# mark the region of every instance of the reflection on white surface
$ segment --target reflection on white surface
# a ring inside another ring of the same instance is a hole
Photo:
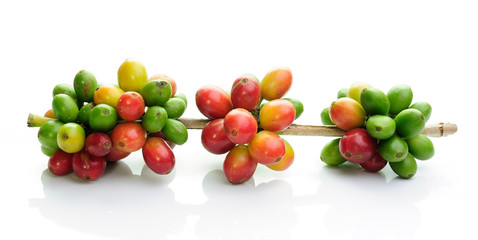
[[[66,177],[55,177],[45,170],[41,177],[45,197],[40,199],[30,199],[30,206],[38,209],[43,217],[65,228],[98,236],[120,239],[161,239],[180,234],[193,217],[200,220],[194,221],[194,235],[200,239],[291,239],[291,230],[303,219],[296,209],[305,208],[311,209],[316,206],[325,206],[327,210],[321,217],[328,234],[340,236],[345,234],[353,239],[381,239],[392,236],[393,239],[412,239],[421,221],[421,213],[416,203],[425,198],[433,190],[446,184],[446,179],[417,179],[405,180],[398,178],[386,179],[394,173],[387,172],[374,174],[365,173],[357,165],[347,164],[339,168],[323,166],[319,171],[319,181],[317,192],[312,194],[294,196],[291,184],[283,180],[277,180],[256,184],[253,180],[241,185],[232,185],[227,182],[221,170],[212,170],[205,175],[202,184],[202,189],[207,201],[190,204],[184,204],[177,201],[173,190],[168,186],[175,176],[175,170],[171,175],[159,176],[144,167],[140,175],[134,175],[128,165],[122,162],[118,162],[109,167],[101,181],[85,182],[78,179],[73,174]]]
[[[199,238],[204,239],[253,239],[257,237],[264,239],[290,239],[290,229],[296,225],[298,217],[294,209],[294,205],[291,184],[281,180],[274,180],[270,182],[255,185],[253,180],[238,186],[233,186],[226,181],[221,170],[213,170],[206,175],[202,184],[203,190],[208,199],[199,209],[200,219],[196,226],[196,233]]]
[[[174,192],[166,185],[174,176],[174,174],[159,179],[145,167],[141,175],[133,175],[129,167],[124,162],[117,162],[113,167],[109,166],[103,181],[84,182],[72,174],[66,177],[55,177],[48,170],[44,171],[41,177],[45,199],[32,199],[29,204],[33,207],[38,207],[42,216],[64,227],[80,231],[84,231],[94,235],[105,236],[122,239],[155,238],[180,232],[186,222],[187,210],[175,201]]]
[[[324,166],[320,171],[320,183],[317,193],[318,201],[330,207],[325,214],[325,225],[328,231],[339,234],[350,234],[353,239],[383,239],[389,235],[396,239],[412,239],[421,220],[421,213],[415,204],[427,196],[432,189],[439,185],[425,185],[431,181],[414,181],[415,179],[406,180],[396,177],[387,182],[386,172],[372,173],[365,172],[357,165],[348,164],[338,167],[332,167]]]
[[[253,180],[239,186],[230,185],[224,178],[222,172],[218,170],[211,171],[205,177],[203,183],[203,190],[209,200],[202,204],[182,204],[176,201],[174,192],[168,187],[168,183],[174,178],[174,172],[167,176],[159,176],[144,166],[141,176],[133,175],[128,166],[121,161],[108,168],[102,181],[84,182],[73,175],[66,177],[55,177],[46,169],[41,176],[45,198],[41,199],[30,199],[30,206],[39,209],[42,216],[64,227],[79,231],[85,231],[90,234],[125,239],[156,239],[180,233],[186,224],[189,216],[200,216],[194,231],[198,238],[209,239],[231,238],[236,239],[249,239],[255,236],[269,236],[275,239],[288,239],[288,229],[297,222],[297,217],[293,211],[292,200],[292,190],[289,184],[280,180],[273,181],[255,186]]]

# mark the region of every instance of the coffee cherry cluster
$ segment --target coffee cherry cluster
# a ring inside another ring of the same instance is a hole
[[[279,171],[285,170],[292,164],[294,157],[294,152],[290,144],[280,137],[277,133],[286,129],[303,113],[303,104],[296,99],[282,98],[290,88],[292,83],[292,75],[289,68],[282,67],[271,69],[260,82],[253,74],[245,74],[237,78],[232,85],[230,94],[218,86],[208,85],[201,87],[196,94],[196,104],[199,110],[203,115],[212,120],[202,129],[201,141],[205,149],[214,154],[221,154],[228,153],[223,164],[223,170],[228,181],[234,184],[244,183],[252,177],[256,169],[258,163],[265,165],[271,169]]]
[[[175,158],[172,149],[176,145],[184,144],[188,137],[187,129],[178,119],[185,111],[187,104],[187,100],[184,94],[176,94],[176,82],[171,78],[163,74],[155,75],[148,78],[145,66],[140,62],[133,59],[126,59],[118,69],[118,85],[111,84],[103,85],[98,83],[95,77],[91,72],[82,70],[76,75],[72,84],[59,84],[54,87],[53,94],[52,109],[48,110],[44,117],[32,116],[28,123],[33,126],[39,126],[38,137],[43,153],[50,157],[48,167],[51,172],[56,175],[65,175],[73,172],[79,177],[86,180],[93,180],[99,178],[103,173],[108,162],[114,162],[125,158],[131,153],[142,149],[142,155],[147,166],[153,171],[159,174],[168,174],[173,168],[175,164]]]
[[[417,164],[415,159],[428,160],[434,155],[434,146],[430,139],[421,133],[430,117],[432,108],[428,102],[417,102],[411,105],[413,97],[413,93],[410,87],[406,85],[398,85],[391,88],[387,94],[365,83],[354,83],[350,88],[339,90],[337,99],[320,113],[323,125],[334,125],[343,130],[347,131],[343,137],[331,141],[324,146],[321,153],[321,160],[329,165],[339,165],[347,161],[360,164],[363,169],[372,172],[377,172],[384,168],[388,163],[393,171],[402,178],[410,178],[414,176],[417,170]]]

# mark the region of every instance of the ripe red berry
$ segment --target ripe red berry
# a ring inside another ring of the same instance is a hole
[[[251,141],[254,137],[257,132],[257,122],[253,115],[248,111],[242,108],[238,108],[231,111],[225,116],[224,121],[224,125],[226,132],[226,134],[230,141],[236,144],[245,144]]]
[[[364,162],[360,163],[361,167],[367,171],[372,172],[377,172],[384,168],[386,166],[387,162],[387,161],[380,156],[379,151],[376,151],[373,157],[368,160]]]
[[[280,161],[284,156],[286,152],[286,147],[284,141],[276,134],[267,130],[263,130],[257,134],[250,143],[248,147],[251,155],[253,159],[259,163],[263,164],[268,165],[274,164]]]
[[[233,106],[230,97],[228,93],[222,89],[216,86],[212,85],[207,85],[200,88],[196,93],[196,104],[200,112],[205,116],[211,119],[224,118],[228,112],[232,110]]]
[[[275,132],[281,131],[285,129],[290,126],[293,122],[295,118],[295,114],[296,114],[294,105],[290,101],[282,99],[277,99],[269,102],[264,105],[261,110],[259,116],[260,124],[263,128],[263,129]]]
[[[101,157],[107,155],[111,150],[113,146],[111,139],[107,134],[99,132],[94,132],[96,133],[92,133],[86,138],[85,145],[86,150],[92,155],[94,156]]]
[[[175,164],[175,157],[171,149],[164,140],[158,137],[151,137],[147,139],[147,140],[142,150],[143,157],[146,164],[152,171],[158,174],[162,174],[162,175],[170,173],[173,169]]]
[[[76,175],[82,179],[87,180],[94,180],[100,177],[104,172],[106,168],[106,159],[103,157],[96,157],[90,154],[84,149],[73,155],[73,170]]]
[[[142,148],[145,143],[147,134],[141,124],[134,122],[124,122],[117,125],[116,126],[111,133],[111,137],[114,147],[124,152],[133,152],[138,150]]]
[[[62,176],[60,175],[65,175],[70,173],[73,171],[72,166],[73,154],[69,153],[67,153],[61,150],[57,150],[50,158],[48,163],[48,167],[49,171],[55,175]]]
[[[235,108],[243,108],[249,111],[255,110],[260,101],[261,97],[261,92],[259,82],[251,75],[243,75],[235,80],[232,87],[231,92],[231,99],[232,103]]]
[[[120,117],[127,121],[134,121],[138,119],[143,115],[145,108],[145,104],[143,98],[139,93],[130,91],[131,92],[126,92],[121,95],[118,101],[116,109]]]
[[[248,147],[244,145],[237,145],[228,153],[224,162],[223,167],[224,172],[226,177],[228,181],[234,184],[238,184],[243,183],[249,180],[253,175],[255,171],[257,166],[257,162],[253,160],[250,154],[249,155]]]
[[[222,154],[226,153],[232,149],[236,144],[232,142],[227,136],[226,131],[224,125],[224,119],[223,118],[219,119],[215,119],[210,122],[203,128],[201,136],[201,141],[204,148],[210,152],[216,154]]]
[[[377,141],[375,138],[371,137],[367,130],[363,128],[355,128],[345,133],[341,139],[339,143],[339,148],[342,156],[347,160],[351,162],[360,163],[367,161],[372,158],[376,151],[377,147]]]

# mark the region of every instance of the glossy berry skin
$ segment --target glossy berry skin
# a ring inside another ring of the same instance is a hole
[[[138,150],[142,148],[146,141],[146,132],[140,123],[132,122],[124,122],[119,124],[115,127],[111,133],[111,137],[114,147],[124,152],[133,152]]]
[[[135,92],[124,92],[126,93],[122,94],[118,101],[117,106],[117,111],[118,113],[121,118],[127,121],[134,121],[142,117],[143,114],[145,109],[145,105],[144,101],[142,97],[139,93]]]
[[[72,122],[76,122],[77,119],[79,114],[79,111],[77,103],[71,96],[64,94],[58,94],[53,97],[52,106],[52,110],[57,119],[64,123]]]
[[[146,106],[150,107],[155,106],[164,106],[165,103],[169,100],[171,96],[172,90],[171,84],[166,80],[151,80],[143,86],[139,92],[142,96],[144,100]]]
[[[165,138],[177,145],[181,145],[188,141],[188,132],[186,126],[181,122],[177,120],[168,118],[165,125],[161,131]]]
[[[137,60],[136,59],[128,58],[121,65],[118,70],[118,85],[125,91],[134,91],[138,92],[148,81],[147,72],[144,64]]]
[[[212,85],[207,85],[200,88],[196,93],[196,104],[200,112],[205,116],[211,119],[224,118],[228,112],[232,110],[233,108],[232,102],[228,93],[222,89],[216,86]]]
[[[343,157],[340,151],[339,146],[341,138],[336,138],[326,143],[326,144],[322,149],[320,155],[320,157],[321,161],[331,166],[337,166],[342,164],[347,161]]]
[[[175,96],[175,95],[177,91],[177,86],[176,81],[172,78],[164,74],[156,74],[152,76],[148,79],[148,81],[157,80],[165,80],[169,82],[171,86],[171,97]]]
[[[130,155],[130,152],[125,152],[118,149],[119,148],[112,147],[110,152],[105,156],[106,160],[111,162],[118,161],[125,158]]]
[[[376,151],[372,158],[364,162],[360,163],[360,166],[367,171],[372,172],[377,172],[384,168],[387,164],[387,161],[381,157],[378,151]]]
[[[64,124],[62,122],[55,120],[50,120],[52,121],[48,121],[41,126],[38,132],[38,139],[42,146],[44,146],[51,149],[59,149],[57,138],[59,130]]]
[[[92,130],[106,132],[110,131],[116,125],[117,121],[117,112],[115,108],[106,104],[101,104],[94,106],[88,114],[88,124]]]
[[[410,86],[409,86],[405,84],[401,84],[399,85],[393,86],[387,93],[387,97],[389,101],[390,105],[390,107],[389,111],[391,115],[395,115],[399,114],[402,110],[407,109],[410,105],[413,99],[413,92]]]
[[[294,161],[294,155],[295,157],[294,151],[292,147],[286,140],[282,139],[283,140],[285,144],[286,150],[284,157],[278,162],[274,164],[270,165],[265,165],[269,168],[276,171],[283,171],[287,169],[291,166]]]
[[[435,150],[434,151],[434,146],[432,142],[427,136],[420,134],[416,136],[415,137],[406,139],[409,151],[416,159],[423,160],[427,160],[433,157]]]
[[[253,159],[259,163],[266,165],[271,165],[276,163],[280,161],[284,156],[286,152],[286,146],[283,140],[276,134],[267,130],[263,130],[257,134],[249,144],[248,148],[251,155]]]
[[[86,139],[85,143],[85,147],[86,149],[91,155],[99,157],[106,156],[111,150],[113,146],[111,139],[107,134],[99,132],[94,132],[96,133],[91,133]]]
[[[73,171],[72,166],[73,154],[65,152],[61,150],[57,150],[50,158],[48,164],[48,168],[49,170],[52,174],[60,176],[68,174],[72,172]]]
[[[364,88],[372,88],[373,86],[367,83],[363,82],[355,82],[348,88],[347,97],[351,98],[360,103],[360,97],[361,93]]]
[[[253,139],[257,132],[258,127],[255,119],[253,115],[248,111],[240,108],[236,108],[227,114],[224,119],[224,127],[226,131],[226,134],[230,141],[236,144],[244,144],[248,143]]]
[[[263,129],[274,132],[282,131],[288,127],[292,124],[295,118],[295,108],[293,104],[289,101],[282,99],[277,99],[269,102],[264,105],[261,110],[259,116],[259,122]]]
[[[345,98],[341,98],[334,101],[331,105],[329,111],[329,115],[332,122],[339,128],[346,131],[356,128],[361,127],[365,123],[366,115],[365,111],[361,105],[356,101],[350,98],[346,97]]]
[[[339,143],[339,148],[342,156],[347,160],[351,162],[360,163],[366,162],[374,156],[376,152],[377,146],[377,140],[370,136],[366,129],[361,128],[357,128],[349,131],[344,134]]]
[[[105,85],[100,87],[95,91],[94,96],[94,101],[95,105],[104,104],[110,105],[111,106],[116,109],[118,101],[121,96],[124,92],[122,89],[114,85]]]
[[[249,111],[255,110],[260,101],[261,95],[260,85],[257,80],[250,75],[243,75],[235,80],[232,87],[231,92],[231,99],[232,103],[235,108],[243,108]]]
[[[413,155],[411,154],[407,154],[406,158],[403,160],[399,162],[389,162],[389,164],[392,170],[398,175],[402,178],[409,179],[413,177],[416,173],[417,169],[417,164],[415,159]]]
[[[169,173],[173,170],[175,163],[175,157],[171,149],[164,140],[158,137],[151,137],[147,139],[147,140],[142,150],[143,157],[146,164],[152,171],[158,174],[164,175]]]
[[[59,147],[64,151],[70,153],[74,153],[79,151],[84,148],[85,140],[85,132],[84,128],[80,125],[76,123],[66,123],[59,128],[57,136],[57,142]]]
[[[226,134],[226,131],[224,125],[224,119],[215,119],[210,122],[203,128],[201,136],[201,141],[204,148],[208,151],[214,154],[223,154],[229,152],[236,144],[230,141]]]
[[[250,154],[249,155],[248,147],[244,145],[237,145],[228,153],[225,159],[223,166],[223,170],[227,180],[233,184],[240,184],[245,182],[249,180],[253,175],[257,167],[257,162],[253,160]]]
[[[90,155],[87,151],[83,149],[83,150],[78,152],[73,155],[73,171],[76,175],[82,179],[87,180],[94,180],[100,177],[104,172],[106,168],[106,159],[103,157],[97,157]]]
[[[419,110],[415,109],[405,109],[398,114],[394,119],[396,126],[396,133],[403,138],[407,139],[408,138],[412,138],[416,136],[421,133],[425,126],[426,121],[424,116]]]
[[[290,88],[292,83],[292,74],[289,68],[285,67],[279,67],[271,70],[266,74],[260,84],[261,90],[261,96],[265,99],[270,101],[276,99],[278,99],[284,96]]]

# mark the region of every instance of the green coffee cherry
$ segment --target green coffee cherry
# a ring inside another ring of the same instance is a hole
[[[430,104],[426,102],[417,102],[413,104],[409,107],[411,108],[419,110],[423,114],[425,118],[425,122],[427,122],[431,116],[432,108]]]
[[[321,112],[320,117],[321,115],[321,120],[323,125],[335,125],[332,121],[329,114],[330,107],[328,107],[324,108]]]
[[[49,157],[51,157],[57,150],[58,152],[58,149],[54,149],[46,147],[42,145],[41,148],[42,153]]]
[[[390,162],[399,162],[406,158],[406,157],[408,153],[408,146],[406,142],[401,138],[395,135],[390,138],[386,140],[380,142],[378,146],[378,150],[382,158]]]
[[[73,98],[68,95],[64,94],[58,94],[53,97],[52,105],[52,109],[57,119],[64,123],[73,122],[77,120],[79,113],[78,105],[77,104]]]
[[[423,114],[419,110],[413,109],[405,109],[398,114],[395,118],[396,127],[396,131],[398,135],[404,138],[411,138],[421,133],[425,126],[425,118]]]
[[[343,88],[339,90],[337,94],[337,99],[345,97],[347,97],[349,89],[347,88]]]
[[[396,128],[396,125],[394,120],[388,116],[382,115],[374,115],[367,120],[366,124],[366,128],[369,134],[373,137],[380,140],[384,140],[389,138],[392,137],[395,132]]]
[[[367,115],[371,116],[376,115],[387,115],[389,111],[390,107],[390,104],[388,99],[386,95],[380,90],[376,88],[364,88],[361,93],[360,98],[360,102],[365,111]]]
[[[58,150],[59,148],[57,141],[57,135],[60,128],[63,124],[62,122],[56,120],[52,120],[45,123],[39,128],[38,135],[38,139],[42,146],[43,146],[47,148]]]
[[[118,115],[116,109],[106,104],[98,104],[92,108],[89,114],[88,119],[89,126],[94,130],[96,131],[107,132],[114,128],[117,123],[118,117]]]
[[[180,94],[174,94],[176,95],[172,98],[179,98],[183,100],[186,104],[186,108],[188,103],[186,95],[182,93],[178,93]]]
[[[164,106],[165,103],[169,100],[171,96],[172,90],[171,84],[166,80],[152,80],[144,85],[140,91],[139,93],[141,94],[144,100],[146,106]]]
[[[89,115],[91,111],[91,110],[94,106],[94,103],[89,103],[85,105],[80,109],[78,118],[79,122],[87,126],[89,125]]]
[[[151,133],[157,132],[162,130],[166,123],[167,118],[168,120],[168,115],[166,110],[162,107],[157,106],[153,106],[148,108],[145,114],[143,115],[142,120],[142,125],[146,131],[150,132]]]
[[[164,109],[166,110],[168,118],[176,119],[183,115],[186,109],[186,104],[182,99],[178,98],[170,98],[164,105]]]
[[[339,148],[340,137],[335,139],[329,142],[323,147],[321,151],[320,158],[322,161],[328,165],[335,166],[339,165],[345,162],[346,160],[341,154]]]
[[[93,101],[93,97],[95,92],[98,87],[97,81],[94,75],[90,72],[85,70],[80,70],[76,75],[74,79],[74,89],[76,93],[78,101],[81,102],[91,102]]]
[[[167,119],[166,123],[162,130],[161,130],[165,137],[172,142],[178,145],[182,145],[183,144],[187,141],[188,137],[188,133],[186,128],[183,123],[182,123],[177,120],[173,119]]]
[[[390,111],[389,109],[390,114],[395,115],[399,113],[403,110],[409,107],[412,101],[413,97],[413,93],[409,85],[398,85],[393,87],[392,87],[387,94],[388,99],[390,104]]]
[[[417,169],[417,164],[412,154],[408,154],[406,158],[403,160],[399,162],[389,162],[390,166],[395,173],[401,177],[404,178],[408,179],[413,177],[416,173]]]
[[[53,90],[53,97],[56,95],[60,94],[64,94],[68,95],[74,99],[76,102],[77,100],[77,96],[73,86],[69,84],[63,83],[56,85]]]
[[[406,139],[407,145],[408,143],[409,152],[414,155],[416,159],[423,160],[427,160],[433,157],[434,153],[434,146],[432,142],[427,136],[420,134],[412,138]]]

